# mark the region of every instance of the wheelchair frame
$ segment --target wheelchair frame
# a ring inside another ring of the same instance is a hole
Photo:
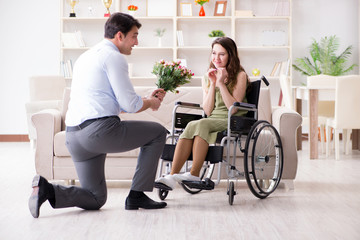
[[[283,164],[283,151],[280,137],[277,131],[271,124],[266,121],[258,121],[258,111],[257,107],[259,96],[261,80],[267,85],[269,84],[266,78],[262,75],[261,79],[251,83],[256,86],[254,104],[235,102],[230,108],[228,112],[228,126],[226,131],[226,135],[221,138],[220,146],[211,144],[200,175],[201,181],[183,181],[181,185],[187,193],[196,194],[203,190],[211,190],[220,183],[221,179],[222,164],[225,163],[227,178],[227,194],[229,197],[229,204],[232,205],[236,193],[234,185],[234,181],[245,178],[251,192],[257,197],[261,199],[265,198],[275,191],[281,179]],[[163,154],[160,160],[160,165],[159,176],[162,177],[163,165],[164,161],[168,162],[165,174],[169,174],[176,141],[179,137],[182,131],[176,130],[185,128],[186,124],[192,120],[200,119],[206,116],[199,104],[180,102],[176,102],[173,111],[172,127],[168,139],[171,139],[171,144],[166,144]],[[244,155],[244,172],[241,171],[236,168],[236,156],[237,146]],[[241,110],[246,110],[253,113],[250,118],[242,116],[233,116],[231,113],[234,108]],[[202,111],[202,115],[183,113],[176,112],[180,108],[188,108]],[[159,187],[158,194],[163,201],[168,195],[168,190]],[[214,183],[211,179],[216,163],[219,163],[217,180]],[[185,171],[189,169],[188,164],[192,159],[191,155],[185,164]],[[233,156],[230,160],[230,154],[231,144],[233,147]],[[242,139],[246,136],[245,147],[242,146]],[[223,152],[225,146],[226,148],[226,156],[223,160]],[[258,143],[262,149],[256,148]],[[266,171],[271,171],[269,176]],[[264,176],[265,174],[266,178],[259,178]]]

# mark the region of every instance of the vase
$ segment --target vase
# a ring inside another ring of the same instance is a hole
[[[158,47],[162,47],[162,38],[160,37],[158,37]]]
[[[203,7],[202,4],[199,12],[199,16],[205,16],[205,12]]]
[[[129,10],[128,13],[129,15],[134,16],[135,15],[135,11]]]
[[[220,37],[212,37],[211,40],[211,44],[213,42],[218,38]]]

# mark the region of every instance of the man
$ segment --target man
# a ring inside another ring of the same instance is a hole
[[[143,191],[152,191],[159,159],[165,143],[166,129],[158,123],[145,121],[121,121],[118,115],[122,112],[136,113],[148,109],[157,110],[166,93],[161,89],[155,90],[150,98],[142,98],[136,94],[128,76],[128,65],[124,55],[130,55],[133,47],[138,44],[138,31],[141,25],[137,20],[127,14],[115,13],[105,23],[105,39],[79,57],[74,66],[71,95],[66,120],[66,145],[72,157],[80,181],[81,187],[72,186],[68,187],[49,183],[46,179],[38,175],[34,177],[32,184],[33,192],[29,200],[29,209],[34,218],[39,217],[39,211],[42,203],[48,200],[53,208],[76,207],[91,210],[98,210],[105,204],[107,197],[107,190],[104,171],[105,158],[107,153],[122,152],[131,150],[140,147],[139,157],[130,192],[125,201],[125,209],[136,209],[140,208],[151,209],[165,208],[166,203],[153,201],[145,195]]]

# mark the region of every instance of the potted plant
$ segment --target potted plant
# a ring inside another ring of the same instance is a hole
[[[135,5],[129,5],[128,7],[128,11],[129,15],[134,16],[136,11],[138,10],[138,7]]]
[[[162,42],[161,40],[166,30],[165,28],[161,29],[163,28],[158,28],[156,29],[155,30],[155,36],[158,37],[158,47],[161,47],[162,46]]]
[[[314,38],[312,43],[309,48],[311,59],[307,57],[299,58],[295,59],[295,64],[292,65],[294,69],[304,75],[309,76],[317,75],[321,74],[335,76],[343,75],[351,70],[358,65],[354,64],[353,63],[350,67],[346,67],[348,58],[352,53],[352,45],[348,46],[341,54],[337,56],[336,53],[339,47],[339,39],[334,34],[333,36],[321,38],[320,42],[317,42]]]
[[[212,30],[208,35],[211,39],[212,37],[213,42],[216,38],[220,37],[224,37],[225,35],[223,31],[221,30]]]

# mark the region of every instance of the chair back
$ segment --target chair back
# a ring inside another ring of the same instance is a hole
[[[63,92],[65,87],[66,87],[66,82],[64,77],[59,75],[60,76],[54,75],[50,75],[48,76],[31,76],[29,79],[29,85],[30,101],[38,101],[57,100],[61,100],[63,96]]]
[[[308,76],[307,79],[307,88],[312,89],[326,88],[327,89],[331,88],[335,88],[336,82],[337,77],[328,75],[320,74],[321,75]]]
[[[335,127],[345,129],[360,129],[360,108],[358,105],[360,102],[360,75],[350,75],[346,76],[342,76],[337,78],[336,83],[335,106]]]

